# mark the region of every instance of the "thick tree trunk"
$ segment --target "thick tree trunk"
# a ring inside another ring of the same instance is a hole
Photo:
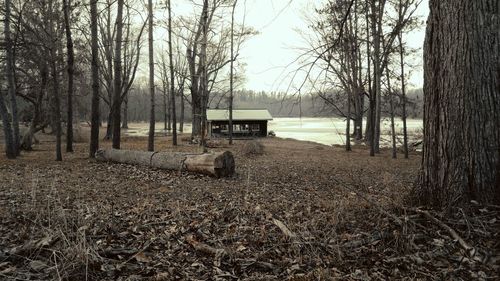
[[[106,134],[104,138],[106,140],[111,140],[113,135],[113,106],[110,106],[107,118]]]
[[[431,0],[424,51],[424,140],[422,166],[420,182],[415,191],[420,204],[425,204],[443,207],[451,207],[475,200],[499,204],[500,200],[500,24],[500,2],[496,0]]]
[[[49,20],[50,30],[50,36],[52,43],[49,50],[50,56],[51,71],[52,76],[53,88],[53,102],[52,106],[53,116],[53,125],[52,129],[56,135],[56,161],[62,161],[62,155],[61,140],[62,136],[61,115],[61,99],[60,94],[59,75],[57,67],[58,58],[57,57],[57,49],[56,24],[53,20]],[[51,5],[51,10],[53,8]]]
[[[108,161],[120,163],[145,166],[162,169],[186,171],[210,175],[218,178],[231,176],[235,170],[235,165],[234,158],[231,152],[226,152],[206,154],[194,154],[175,152],[157,152],[135,151],[110,149],[112,150],[99,150],[96,156],[97,160],[104,161]]]
[[[152,0],[148,0],[148,29],[149,37],[148,35],[149,58],[149,76],[150,98],[150,118],[149,123],[148,146],[148,151],[154,151],[155,124],[156,120],[155,115],[155,96],[154,73],[154,53],[153,48],[154,50],[153,41],[153,7]]]
[[[67,54],[67,70],[68,74],[67,105],[67,117],[66,140],[66,152],[73,152],[73,104],[74,76],[74,52],[72,34],[70,26],[70,0],[63,0],[64,17],[66,38]]]
[[[121,111],[122,67],[122,58],[121,56],[123,28],[123,14],[124,0],[118,0],[117,14],[116,21],[116,39],[115,43],[114,64],[114,92],[112,104],[112,112],[113,116],[112,121],[112,129],[113,133],[112,140],[112,147],[116,149],[120,149],[121,129],[120,125],[121,121]]]
[[[11,0],[6,0],[5,3],[4,33],[4,38],[6,45],[6,74],[7,78],[8,92],[10,99],[11,112],[12,118],[12,122],[10,128],[12,128],[12,147],[7,147],[7,151],[13,149],[16,156],[19,155],[20,149],[19,140],[20,142],[19,125],[19,121],[17,105],[16,94],[15,76],[14,51],[14,47],[10,35],[10,10]],[[6,142],[6,144],[9,145],[10,141]]]
[[[10,118],[5,102],[3,94],[0,93],[0,116],[2,120],[3,129],[4,133],[5,146],[5,150],[7,158],[12,159],[16,158],[16,154],[14,142],[13,137],[12,127],[11,125]]]

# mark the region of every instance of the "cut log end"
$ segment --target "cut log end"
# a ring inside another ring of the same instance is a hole
[[[234,174],[235,170],[235,161],[232,153],[228,151],[223,152],[223,153],[218,155],[215,159],[214,164],[215,176],[219,178],[224,177],[228,177]]]

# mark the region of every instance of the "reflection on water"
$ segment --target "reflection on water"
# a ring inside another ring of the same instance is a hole
[[[346,124],[344,119],[340,118],[276,118],[272,121],[270,121],[268,131],[274,131],[278,137],[285,138],[291,138],[299,140],[310,141],[328,145],[337,144],[345,144],[345,134]],[[129,129],[122,131],[129,136],[147,136],[149,129],[149,123],[129,123]],[[422,131],[423,123],[422,119],[409,119],[407,122],[408,131],[410,135],[418,134]],[[385,140],[389,140],[390,128],[390,121],[384,120],[381,127],[382,133],[382,144]],[[164,123],[158,122],[155,128],[157,135],[164,135],[167,133],[164,129]],[[396,130],[398,134],[402,135],[402,129],[403,125],[401,120],[396,120]],[[187,122],[184,126],[184,133],[191,133],[191,124]],[[169,136],[172,133],[168,132]]]

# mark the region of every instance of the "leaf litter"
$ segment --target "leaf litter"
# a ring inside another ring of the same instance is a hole
[[[468,210],[456,209],[446,216],[435,211],[404,207],[405,194],[409,192],[418,170],[419,155],[411,155],[411,160],[391,160],[388,152],[370,159],[363,148],[359,147],[349,154],[339,148],[276,138],[263,140],[265,151],[263,155],[249,155],[243,152],[243,141],[231,147],[218,145],[213,150],[231,149],[236,155],[237,174],[231,179],[218,179],[175,171],[154,170],[128,165],[99,163],[86,159],[86,146],[78,144],[74,155],[67,154],[63,163],[53,162],[50,147],[28,153],[16,161],[0,160],[0,279],[43,280],[385,280],[389,279],[406,280],[492,280],[497,278],[500,266],[499,251],[500,208],[496,206],[483,206],[474,202]],[[146,147],[144,139],[131,139],[124,142],[126,148],[139,149]],[[197,147],[184,144],[178,149],[195,152]],[[159,149],[173,149],[166,144]]]

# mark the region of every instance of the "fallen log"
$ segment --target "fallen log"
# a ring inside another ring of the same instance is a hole
[[[235,170],[235,162],[232,153],[228,151],[223,152],[199,154],[193,154],[177,152],[154,152],[127,150],[107,149],[97,151],[96,158],[99,161],[113,162],[126,164],[139,165],[162,169],[185,171],[204,174],[219,178],[231,176]]]

